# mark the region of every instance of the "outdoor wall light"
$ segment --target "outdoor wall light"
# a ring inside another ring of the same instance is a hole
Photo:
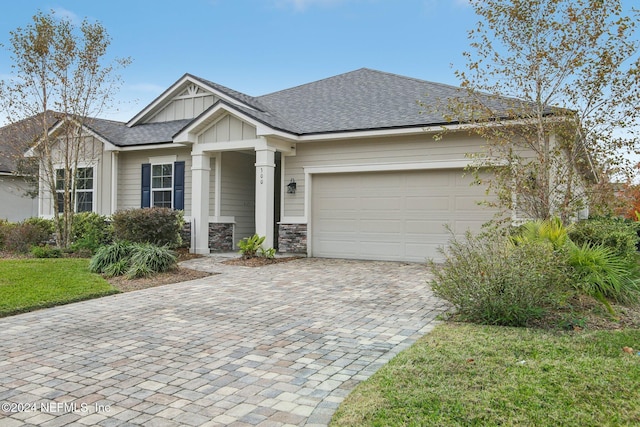
[[[287,185],[287,193],[291,194],[295,194],[296,193],[297,185],[293,177],[290,181]]]

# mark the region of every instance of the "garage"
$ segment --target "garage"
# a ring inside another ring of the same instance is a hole
[[[470,185],[472,176],[463,176],[461,169],[451,170],[426,170],[317,174],[312,176],[311,221],[311,255],[317,257],[331,257],[353,259],[424,262],[428,258],[439,259],[437,248],[446,244],[450,237],[444,226],[448,223],[458,235],[468,229],[478,230],[484,222],[492,218],[494,211],[488,208],[478,206],[477,202],[485,198],[483,187]]]

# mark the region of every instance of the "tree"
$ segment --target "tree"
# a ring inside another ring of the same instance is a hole
[[[130,62],[129,58],[107,61],[106,56],[111,40],[104,27],[99,23],[90,23],[86,19],[77,27],[67,18],[59,19],[53,11],[48,15],[38,11],[31,24],[11,32],[9,49],[12,54],[12,73],[15,77],[0,84],[0,101],[10,123],[16,123],[27,118],[40,118],[37,132],[40,137],[30,151],[39,164],[39,176],[40,188],[52,196],[58,245],[65,247],[71,243],[71,226],[76,205],[76,190],[78,185],[79,161],[92,160],[91,148],[85,144],[86,134],[85,126],[111,103],[115,92],[119,88],[120,77],[114,73],[119,68],[127,66]],[[50,115],[52,111],[58,121],[51,127]]]
[[[480,19],[476,28],[469,32],[471,52],[464,52],[467,63],[466,70],[455,72],[461,81],[463,95],[441,107],[450,121],[471,125],[470,130],[486,140],[486,152],[473,155],[473,172],[490,169],[492,178],[483,180],[498,196],[497,205],[529,217],[545,219],[558,215],[565,223],[575,217],[589,199],[596,200],[596,189],[611,188],[604,183],[608,178],[625,176],[633,170],[624,156],[626,151],[634,151],[640,101],[640,62],[638,58],[638,42],[634,38],[637,16],[626,15],[619,0],[473,0],[471,4]]]

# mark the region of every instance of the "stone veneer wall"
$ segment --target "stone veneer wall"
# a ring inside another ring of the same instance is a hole
[[[184,247],[189,248],[191,245],[191,222],[185,222],[183,225],[182,229],[180,230],[180,234],[182,241],[181,247]]]
[[[307,254],[307,224],[279,224],[278,251],[284,253],[300,253]]]
[[[209,247],[212,252],[228,252],[233,251],[233,231],[234,223],[209,223]]]

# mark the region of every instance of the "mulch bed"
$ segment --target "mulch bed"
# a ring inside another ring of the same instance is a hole
[[[259,267],[279,263],[293,261],[302,257],[288,257],[270,258],[258,257],[245,259],[240,257],[241,258],[236,258],[227,260],[222,262],[223,264],[230,265],[250,267]]]

